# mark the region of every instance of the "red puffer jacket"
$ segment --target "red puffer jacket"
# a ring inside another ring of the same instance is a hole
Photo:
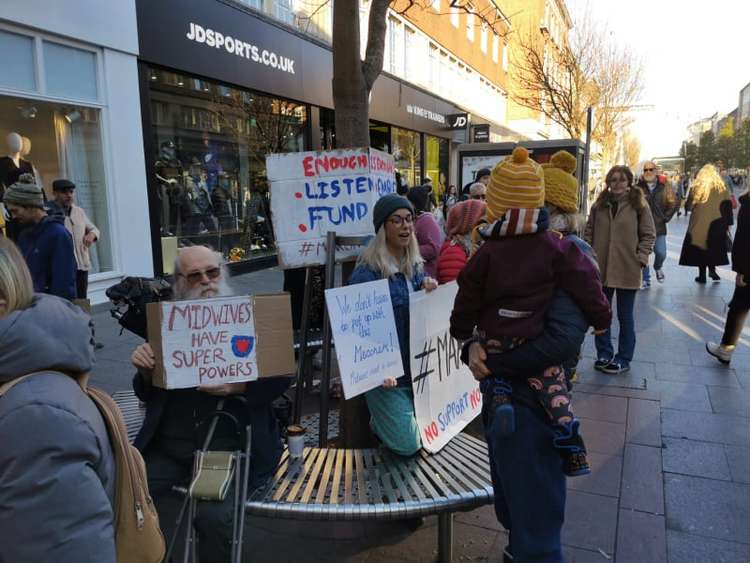
[[[468,259],[467,255],[463,247],[458,243],[450,239],[446,239],[443,244],[440,250],[437,262],[437,281],[441,284],[447,283],[456,280],[460,272],[466,264]]]

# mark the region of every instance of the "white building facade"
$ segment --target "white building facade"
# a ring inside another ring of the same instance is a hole
[[[135,3],[127,0],[69,0],[63,3],[40,0],[4,0],[0,5],[0,60],[4,69],[0,76],[0,154],[6,154],[5,139],[9,133],[16,132],[24,138],[23,159],[29,162],[48,196],[52,196],[52,181],[65,177],[75,183],[77,202],[101,231],[101,238],[92,248],[89,294],[92,304],[106,301],[104,290],[125,275],[149,275],[153,274],[137,69],[138,44]]]

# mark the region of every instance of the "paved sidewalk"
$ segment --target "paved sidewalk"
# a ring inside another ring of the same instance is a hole
[[[665,283],[639,293],[636,300],[637,349],[631,372],[621,376],[607,376],[593,371],[593,338],[587,339],[580,367],[581,383],[576,387],[574,409],[581,418],[593,468],[592,476],[568,480],[568,504],[563,538],[567,563],[658,563],[666,561],[673,563],[746,563],[750,558],[750,334],[747,328],[730,368],[722,366],[704,352],[704,340],[720,338],[734,277],[727,267],[719,270],[724,281],[699,287],[693,280],[696,270],[676,266],[687,220],[683,217],[671,222]],[[313,523],[251,518],[248,525],[246,551],[248,560],[263,562],[308,561],[354,561],[358,562],[431,561],[436,557],[437,519],[431,518],[414,533],[399,524]],[[490,506],[456,516],[454,560],[498,562],[507,539]],[[96,314],[100,339],[105,343],[95,374],[95,382],[110,391],[129,388],[132,373],[127,360],[138,339],[117,335],[117,326],[102,312]],[[274,269],[233,279],[236,286],[274,292],[281,289],[281,273]]]

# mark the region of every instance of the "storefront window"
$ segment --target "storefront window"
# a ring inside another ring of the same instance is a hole
[[[431,178],[434,191],[438,201],[445,192],[448,177],[449,157],[449,140],[431,136],[425,134],[425,176]]]
[[[422,180],[421,157],[420,134],[416,132],[398,128],[392,126],[392,152],[395,162],[395,168],[401,175],[402,179],[406,181],[410,187],[420,185]]]
[[[0,141],[4,142],[10,133],[17,133],[23,139],[23,147],[20,155],[19,168],[30,167],[37,180],[43,187],[48,198],[52,197],[52,182],[61,178],[69,179],[76,185],[75,196],[77,204],[82,207],[101,233],[99,242],[91,247],[92,274],[113,270],[111,246],[100,122],[100,110],[68,104],[52,103],[13,97],[0,97]],[[0,167],[0,184],[7,188],[18,175],[14,165]],[[8,155],[8,147],[3,147],[1,154]],[[0,160],[12,160],[7,156],[3,156]]]
[[[30,37],[0,30],[0,50],[3,54],[3,71],[0,75],[0,86],[21,90],[31,91],[36,89],[34,54],[34,39]]]
[[[183,86],[193,82],[191,77],[154,69],[150,71],[151,105],[155,154],[154,180],[150,185],[155,190],[165,272],[171,271],[170,262],[178,247],[193,244],[207,244],[220,251],[231,262],[275,253],[265,161],[267,153],[304,151],[308,115],[304,105],[200,80],[200,87],[187,89]]]
[[[384,152],[390,152],[389,133],[389,129],[388,125],[371,121],[369,123],[370,145],[374,148]]]

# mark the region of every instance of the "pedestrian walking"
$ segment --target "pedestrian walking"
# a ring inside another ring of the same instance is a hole
[[[664,176],[657,176],[657,166],[651,161],[645,161],[642,166],[642,171],[637,186],[643,191],[651,211],[656,231],[656,237],[654,247],[654,269],[658,283],[664,283],[665,275],[663,271],[663,265],[667,255],[666,239],[667,235],[667,224],[677,211],[679,205],[676,193],[672,186],[666,182]],[[651,285],[651,275],[650,268],[647,263],[643,270],[643,288],[648,289]]]
[[[413,206],[416,217],[414,221],[414,231],[419,247],[420,254],[424,262],[423,266],[425,274],[432,278],[436,277],[437,259],[444,239],[443,232],[431,210],[431,202],[430,197],[431,189],[426,186],[420,186],[409,190],[407,197]]]
[[[633,184],[634,178],[630,168],[619,165],[611,168],[606,177],[606,187],[594,203],[585,228],[584,240],[593,247],[598,259],[605,293],[610,302],[614,307],[615,297],[619,327],[618,348],[616,354],[613,348],[610,329],[596,337],[597,360],[594,365],[595,369],[610,374],[617,374],[629,371],[636,344],[634,309],[636,294],[642,285],[642,272],[653,249],[656,234],[653,217],[642,190]]]
[[[442,246],[438,257],[436,270],[438,283],[443,284],[455,280],[467,261],[472,249],[471,233],[483,218],[486,210],[486,203],[481,200],[467,200],[457,204],[451,209],[446,222],[447,237]]]
[[[227,451],[245,450],[244,432],[238,430],[251,425],[251,460],[248,485],[251,491],[265,484],[276,469],[282,452],[278,421],[273,411],[272,402],[286,391],[290,383],[289,378],[262,378],[258,381],[201,386],[197,388],[166,390],[151,385],[156,356],[148,342],[137,347],[130,358],[137,371],[133,379],[133,388],[138,397],[146,406],[145,420],[133,444],[142,452],[147,469],[148,483],[168,545],[178,531],[175,527],[181,499],[173,494],[173,486],[188,486],[193,475],[194,454],[204,443],[211,419],[224,401],[223,411],[228,415],[216,426],[211,447],[216,450]],[[221,254],[201,245],[181,249],[175,262],[173,290],[173,300],[183,300],[230,296],[234,294],[227,282],[226,271]],[[198,505],[194,524],[198,537],[198,550],[201,560],[222,563],[230,561],[232,546],[232,519],[234,510],[232,494],[220,502],[205,502]]]
[[[723,336],[720,343],[710,342],[706,344],[707,351],[721,362],[725,364],[729,364],[747,319],[750,308],[750,188],[739,198],[740,208],[737,218],[737,226],[732,251],[732,268],[736,273],[736,285],[732,299],[729,304]]]
[[[75,199],[74,193],[76,187],[74,183],[66,179],[58,179],[53,182],[54,201],[60,206],[65,218],[64,223],[66,228],[71,235],[73,240],[75,258],[77,267],[76,274],[77,299],[87,299],[88,279],[89,270],[91,266],[90,247],[100,239],[100,232],[89,218],[83,209],[74,203]]]
[[[48,215],[44,208],[45,203],[41,188],[37,185],[33,174],[22,174],[17,182],[5,192],[4,202],[15,221],[24,228],[18,236],[18,247],[25,259],[32,276],[34,291],[40,293],[47,293],[71,300],[76,299],[76,263],[72,238],[64,225],[64,217],[58,214]]]
[[[572,242],[563,240],[559,234],[548,230],[549,216],[544,207],[544,180],[542,168],[530,158],[525,147],[516,147],[511,155],[497,165],[492,173],[487,195],[487,225],[480,228],[479,233],[485,241],[457,278],[459,287],[451,317],[451,335],[458,340],[466,340],[477,334],[484,346],[492,375],[480,384],[485,401],[493,406],[491,423],[499,435],[514,431],[514,414],[511,398],[511,388],[503,378],[495,375],[492,364],[493,357],[509,351],[542,333],[544,326],[544,315],[558,286],[570,294],[596,330],[603,331],[610,325],[611,313],[594,265]],[[560,365],[552,365],[527,380],[547,412],[556,436],[555,443],[563,460],[565,473],[571,477],[590,473],[583,441],[578,432],[579,423],[572,413],[565,375]],[[508,276],[509,264],[514,273]]]
[[[74,377],[89,372],[95,362],[90,317],[73,304],[51,295],[33,294],[31,276],[23,257],[10,240],[0,237],[0,385],[15,384],[0,396],[0,433],[3,443],[0,453],[0,519],[3,539],[0,543],[0,561],[15,562],[56,561],[91,563],[116,563],[113,515],[116,482],[115,461],[105,423],[99,411]]]
[[[458,203],[458,196],[457,191],[455,185],[449,185],[447,190],[443,197],[442,207],[443,215],[444,219],[447,220],[449,212],[452,207]]]
[[[706,269],[712,280],[717,281],[721,279],[716,270],[716,266],[729,264],[728,253],[731,249],[731,238],[729,230],[733,222],[731,195],[727,189],[723,180],[713,165],[705,165],[699,172],[691,189],[689,204],[692,211],[686,235],[682,247],[679,265],[698,267],[698,276],[694,279],[697,283],[706,284]]]
[[[417,241],[414,232],[414,209],[408,199],[396,194],[387,194],[378,200],[373,210],[373,222],[376,235],[362,253],[352,274],[350,284],[364,283],[382,279],[388,280],[393,311],[405,374],[399,377],[387,378],[381,387],[366,392],[365,397],[371,416],[370,426],[386,448],[398,454],[406,456],[413,455],[421,448],[421,439],[415,416],[410,365],[409,340],[409,293],[423,289],[430,291],[437,287],[437,281],[425,275]]]
[[[474,180],[468,183],[463,187],[461,195],[461,200],[471,199],[470,189],[473,184],[479,182],[487,186],[490,180],[491,170],[488,168],[483,168],[478,170],[474,179]]]

